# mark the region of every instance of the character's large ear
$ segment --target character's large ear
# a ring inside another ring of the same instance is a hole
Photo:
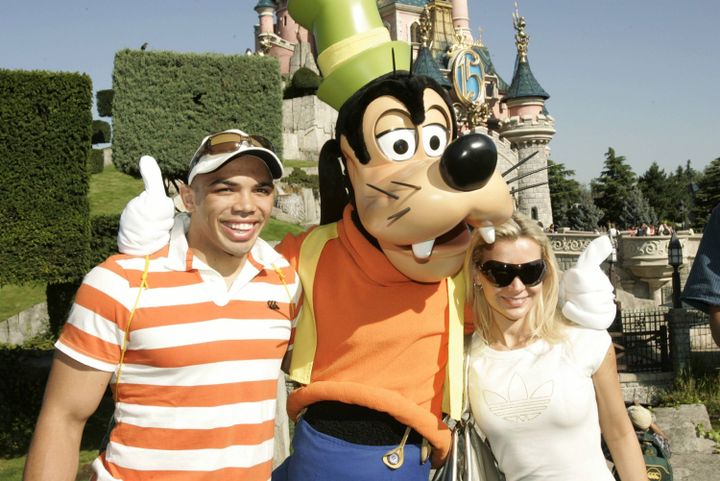
[[[321,211],[320,220],[320,224],[323,225],[335,222],[341,219],[344,208],[349,202],[349,195],[346,188],[347,183],[342,169],[341,162],[342,155],[338,141],[334,139],[330,139],[323,146],[320,153],[319,158],[318,172],[319,176],[320,206]]]

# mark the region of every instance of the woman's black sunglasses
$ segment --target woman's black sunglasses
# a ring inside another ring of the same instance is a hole
[[[505,287],[511,284],[516,277],[519,277],[525,286],[530,287],[537,285],[543,280],[546,270],[544,259],[538,259],[536,260],[522,264],[510,264],[492,260],[487,261],[480,266],[480,271],[497,287]]]

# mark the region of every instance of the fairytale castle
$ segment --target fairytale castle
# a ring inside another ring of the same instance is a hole
[[[553,223],[546,169],[550,150],[549,143],[555,133],[554,120],[547,112],[545,104],[549,96],[534,77],[528,59],[529,37],[526,32],[525,20],[516,10],[513,15],[517,53],[515,71],[509,84],[496,72],[488,49],[480,39],[474,39],[471,33],[467,0],[377,0],[377,6],[384,24],[393,39],[406,41],[413,46],[414,71],[434,78],[447,88],[454,100],[458,118],[465,130],[475,129],[492,135],[498,145],[499,165],[513,191],[518,209],[547,226]],[[296,23],[288,13],[287,0],[259,0],[255,8],[260,20],[255,29],[256,51],[278,58],[282,74],[292,74],[303,66],[318,73],[313,54],[314,48],[312,35]],[[301,137],[328,137],[333,134],[327,120],[330,108],[313,97],[311,108],[325,126],[312,127],[313,132],[290,119],[307,118],[307,105],[300,107],[298,102],[283,107],[284,130],[305,129]],[[285,152],[304,152],[297,148],[297,136],[284,136]],[[305,115],[298,114],[299,109],[305,109]]]

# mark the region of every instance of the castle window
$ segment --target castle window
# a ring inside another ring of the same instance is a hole
[[[410,30],[410,42],[415,43],[420,43],[419,24],[418,22],[415,22],[411,25]]]
[[[531,210],[531,218],[534,220],[538,220],[538,211],[537,207],[532,207]]]

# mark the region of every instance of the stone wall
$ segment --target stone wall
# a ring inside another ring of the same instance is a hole
[[[0,322],[0,344],[10,344],[15,345],[20,344],[46,331],[49,326],[49,317],[47,311],[47,305],[43,302],[32,307],[4,321]]]
[[[285,159],[300,160],[318,160],[320,151],[324,143],[334,135],[337,112],[314,95],[291,99],[283,100],[283,126],[282,130],[283,142],[283,155]]]

